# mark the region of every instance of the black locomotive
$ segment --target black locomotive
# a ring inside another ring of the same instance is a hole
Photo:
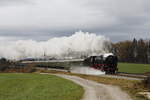
[[[118,60],[117,56],[116,56],[111,53],[109,54],[104,54],[96,56],[91,56],[85,59],[84,62],[87,66],[88,65],[93,68],[96,69],[103,71],[107,74],[115,74],[118,70],[117,66]]]

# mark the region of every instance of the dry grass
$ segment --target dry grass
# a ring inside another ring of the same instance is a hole
[[[27,64],[26,66],[22,67],[17,67],[19,68],[14,67],[10,67],[5,69],[6,70],[0,71],[0,73],[31,73],[36,71],[35,65],[33,64]]]

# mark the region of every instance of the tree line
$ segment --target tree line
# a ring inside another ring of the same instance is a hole
[[[133,41],[125,41],[114,43],[112,43],[112,49],[111,51],[116,55],[117,55],[120,62],[124,62],[137,63],[149,63],[150,65],[150,40],[146,40],[140,39],[138,40],[134,38]]]

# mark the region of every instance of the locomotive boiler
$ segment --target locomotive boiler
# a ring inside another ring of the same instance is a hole
[[[107,74],[115,74],[118,70],[117,66],[118,60],[117,56],[113,55],[115,54],[109,53],[108,54],[104,54],[93,56],[91,56],[85,59],[84,62],[85,64],[95,69],[103,71]]]

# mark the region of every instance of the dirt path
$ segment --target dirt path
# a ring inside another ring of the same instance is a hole
[[[122,91],[119,87],[115,86],[100,84],[92,81],[80,78],[75,76],[63,75],[57,74],[57,76],[62,77],[66,79],[70,80],[80,85],[85,89],[85,93],[82,99],[83,100],[132,100],[126,93]]]

